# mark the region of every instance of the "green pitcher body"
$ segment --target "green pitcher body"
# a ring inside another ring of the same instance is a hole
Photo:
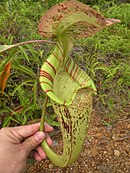
[[[90,122],[91,113],[92,109],[92,99],[91,92],[85,88],[81,88],[83,89],[78,90],[76,94],[75,98],[71,105],[67,106],[64,105],[60,105],[54,102],[53,103],[53,107],[55,111],[55,112],[58,116],[59,121],[61,125],[61,128],[63,136],[63,144],[64,144],[63,148],[64,162],[68,164],[65,166],[69,165],[75,161],[79,155],[81,151],[86,135],[87,130]]]

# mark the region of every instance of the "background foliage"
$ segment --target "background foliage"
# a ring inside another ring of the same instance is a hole
[[[129,0],[115,0],[111,1],[107,0],[80,0],[83,2],[91,6],[104,15],[109,18],[116,18],[121,20],[121,23],[115,25],[93,36],[86,39],[81,39],[76,41],[72,54],[75,60],[93,79],[97,87],[98,93],[94,98],[94,109],[101,117],[103,124],[108,125],[125,116],[128,116],[130,109],[130,5]],[[0,118],[2,126],[11,126],[29,123],[40,120],[43,101],[45,96],[39,85],[38,77],[39,75],[39,70],[43,62],[49,54],[53,47],[51,44],[35,44],[31,45],[22,46],[6,52],[0,55],[0,73],[2,73],[5,64],[12,60],[11,73],[4,93],[0,95]],[[4,1],[0,1],[0,44],[13,44],[15,43],[33,39],[44,39],[38,35],[37,26],[39,20],[41,16],[45,11],[58,2],[62,0],[6,0]],[[55,116],[52,109],[51,104],[48,105],[47,120],[52,125],[58,126]]]

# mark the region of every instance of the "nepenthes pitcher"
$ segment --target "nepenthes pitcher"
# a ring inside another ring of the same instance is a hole
[[[60,124],[62,132],[63,140],[63,152],[61,156],[52,151],[52,150],[48,145],[46,141],[42,141],[42,146],[50,160],[56,165],[60,167],[65,167],[69,165],[75,161],[79,155],[81,151],[85,138],[90,122],[92,107],[92,94],[96,93],[96,88],[93,81],[74,61],[71,57],[70,53],[73,48],[73,43],[74,39],[87,37],[101,30],[106,27],[120,21],[113,19],[107,19],[88,6],[85,5],[75,0],[69,0],[54,6],[42,17],[39,26],[39,31],[40,35],[50,38],[54,36],[57,41],[57,44],[55,48],[47,59],[42,66],[40,72],[40,83],[43,90],[50,99],[52,103],[55,112],[58,117]],[[40,125],[43,126],[43,124]]]

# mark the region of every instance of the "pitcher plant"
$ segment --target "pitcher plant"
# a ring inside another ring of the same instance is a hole
[[[73,60],[70,55],[70,53],[73,48],[73,43],[74,39],[87,37],[101,30],[106,27],[120,21],[113,19],[107,19],[88,6],[75,0],[70,0],[61,3],[54,6],[42,17],[38,27],[40,35],[49,38],[53,37],[57,40],[57,44],[55,48],[47,59],[44,63],[41,68],[39,81],[43,90],[52,102],[53,107],[54,111],[58,117],[62,133],[63,139],[63,153],[60,155],[54,152],[48,145],[46,141],[42,141],[42,146],[47,155],[52,162],[56,165],[60,167],[65,167],[69,165],[75,161],[79,155],[81,151],[85,138],[90,123],[90,119],[92,110],[92,94],[96,93],[96,88],[93,81]],[[44,118],[42,118],[41,125],[42,132],[44,128],[43,129]]]
[[[68,0],[54,6],[46,12],[41,19],[38,26],[39,33],[41,36],[55,40],[56,42],[44,40],[33,40],[20,43],[12,45],[0,45],[0,52],[25,44],[36,43],[34,42],[43,43],[41,42],[55,44],[55,48],[47,59],[43,64],[40,71],[39,78],[40,84],[47,97],[45,100],[44,107],[41,120],[40,130],[44,132],[44,117],[46,109],[47,103],[48,97],[53,105],[54,112],[58,117],[62,133],[63,139],[63,151],[61,155],[54,152],[50,147],[45,140],[42,142],[42,146],[47,155],[52,162],[56,165],[60,167],[67,167],[77,159],[81,151],[90,122],[91,115],[92,109],[92,95],[96,93],[96,88],[93,81],[74,61],[71,57],[70,54],[73,48],[74,39],[85,38],[94,34],[98,32],[104,28],[112,25],[121,21],[114,19],[107,19],[99,13],[88,6],[82,3],[75,0]]]

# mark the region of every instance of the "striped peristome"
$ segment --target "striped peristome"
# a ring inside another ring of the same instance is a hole
[[[63,100],[57,97],[57,96],[54,92],[53,87],[53,81],[55,77],[56,74],[61,67],[68,73],[71,78],[79,84],[79,88],[76,89],[82,88],[88,86],[88,87],[92,85],[94,90],[96,91],[96,89],[92,80],[86,73],[86,72],[81,69],[73,60],[70,56],[68,56],[63,60],[63,54],[62,49],[63,49],[60,42],[59,41],[55,49],[49,57],[44,63],[41,68],[39,78],[41,86],[46,94],[53,100],[54,100],[57,98],[57,103],[59,100],[59,104],[63,104],[67,105],[71,104],[71,101],[67,102],[67,100]]]

